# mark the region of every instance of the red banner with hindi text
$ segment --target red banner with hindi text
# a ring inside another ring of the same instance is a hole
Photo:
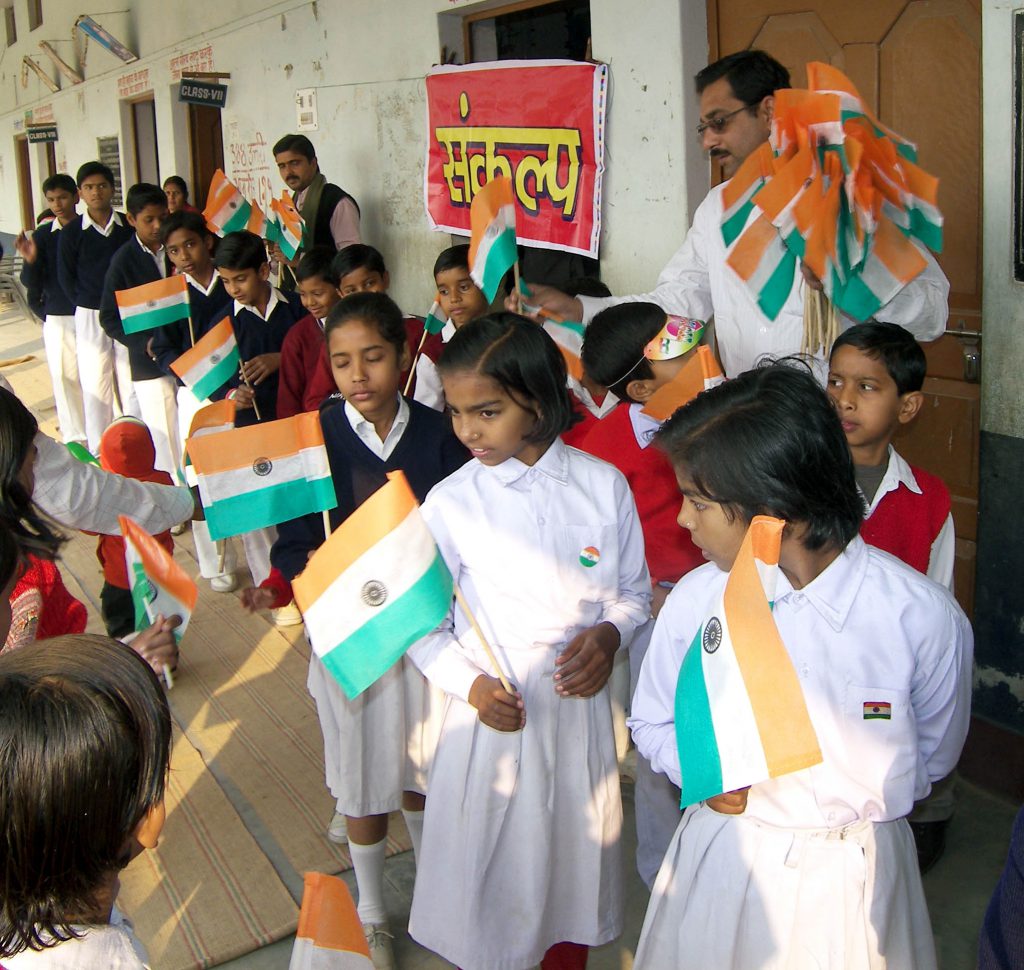
[[[597,258],[599,244],[607,75],[607,66],[582,62],[545,60],[541,61],[505,61],[433,68],[426,78],[428,121],[425,199],[430,224],[435,230],[470,235],[470,206],[474,194],[493,177],[503,174],[512,181],[516,206],[517,240],[522,245],[568,251]]]

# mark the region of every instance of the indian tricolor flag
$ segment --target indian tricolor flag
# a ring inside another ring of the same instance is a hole
[[[445,316],[440,306],[438,295],[437,295],[426,316],[424,322],[424,329],[427,334],[439,334],[444,328],[447,321]]]
[[[230,317],[226,317],[211,329],[187,351],[171,364],[171,368],[200,400],[207,398],[222,387],[239,371],[240,357]]]
[[[581,357],[585,329],[583,324],[572,321],[557,321],[549,319],[542,327],[555,342],[565,361],[569,375],[578,381],[583,379],[583,369]]]
[[[724,382],[725,378],[712,351],[707,346],[699,345],[688,357],[685,363],[673,379],[656,390],[643,406],[642,412],[663,423],[677,410],[691,401],[700,393]]]
[[[304,412],[293,417],[191,438],[187,447],[198,479],[198,486],[211,537],[216,540],[270,526],[311,513],[320,512],[336,507],[336,497],[318,412]]]
[[[250,203],[250,211],[248,220],[244,228],[248,231],[253,233],[263,239],[267,238],[268,234],[268,222],[267,217],[263,211],[255,201]]]
[[[185,483],[192,488],[199,484],[189,453],[189,446],[192,439],[207,434],[217,433],[233,429],[235,424],[236,406],[235,401],[225,398],[201,408],[195,413],[191,422],[188,437],[185,444]]]
[[[452,602],[453,580],[420,514],[417,501],[402,471],[388,473],[388,482],[369,497],[314,553],[303,572],[292,583],[295,600],[302,611],[312,648],[351,699],[356,697],[391,668],[412,644],[435,628],[446,617]]]
[[[316,872],[309,872],[304,874],[304,890],[297,929],[288,970],[373,970],[373,964],[355,904],[345,883],[338,877]]]
[[[280,199],[272,199],[271,207],[277,218],[274,238],[287,259],[292,259],[302,244],[303,238],[304,222],[292,200],[285,191]]]
[[[136,630],[142,630],[153,623],[158,614],[166,619],[177,614],[183,622],[173,631],[178,642],[184,635],[198,598],[198,590],[196,584],[158,541],[131,519],[122,515],[118,519],[124,540],[126,564],[132,598],[135,608]]]
[[[206,207],[202,212],[210,229],[219,236],[245,229],[250,217],[251,207],[239,189],[229,180],[221,169],[217,169],[211,181]]]
[[[676,687],[675,724],[682,780],[682,807],[821,763],[822,756],[794,666],[773,621],[772,608],[784,521],[757,515],[752,521],[728,577],[721,599],[699,628],[683,660]]]
[[[183,275],[176,275],[128,289],[115,291],[115,297],[125,334],[132,334],[156,328],[191,316],[187,280]]]
[[[471,233],[469,264],[472,278],[483,292],[489,304],[493,300],[501,280],[517,260],[515,210],[511,179],[498,175],[487,183],[473,198],[470,211]]]

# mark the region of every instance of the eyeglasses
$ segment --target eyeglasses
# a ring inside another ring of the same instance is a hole
[[[749,110],[752,106],[748,105],[744,105],[733,111],[698,124],[695,130],[698,137],[703,137],[704,133],[709,129],[716,134],[720,134],[727,126],[729,121],[736,115],[745,110]]]

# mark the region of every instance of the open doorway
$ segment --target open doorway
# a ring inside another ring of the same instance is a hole
[[[191,153],[191,196],[193,204],[201,208],[205,205],[207,193],[215,171],[224,168],[224,155],[221,110],[210,106],[189,104],[189,137]]]
[[[30,229],[35,226],[35,199],[33,190],[30,159],[30,150],[27,136],[21,135],[15,137],[15,153],[21,215],[21,224],[23,228]]]
[[[135,157],[136,181],[160,185],[160,172],[157,142],[155,103],[153,96],[130,103],[130,111]]]

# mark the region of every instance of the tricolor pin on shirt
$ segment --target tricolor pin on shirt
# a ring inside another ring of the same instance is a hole
[[[883,720],[891,720],[892,712],[891,703],[879,701],[868,701],[863,703],[863,719],[868,720],[878,719]]]

